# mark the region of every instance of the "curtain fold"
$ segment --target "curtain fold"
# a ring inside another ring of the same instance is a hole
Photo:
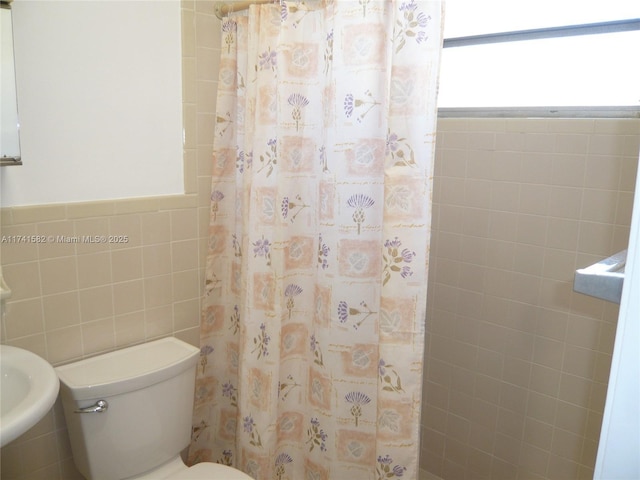
[[[198,370],[190,462],[211,461],[232,465],[259,479],[348,479],[417,478],[435,127],[437,78],[442,39],[442,2],[354,0],[256,5],[223,21],[211,198],[210,233],[201,328],[201,359]]]

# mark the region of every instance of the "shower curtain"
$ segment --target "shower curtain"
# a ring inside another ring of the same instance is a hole
[[[328,0],[257,5],[223,20],[205,289],[190,462],[209,461],[232,465],[257,479],[319,480],[417,478],[420,413],[436,111],[437,76],[441,49],[442,6],[440,1]]]

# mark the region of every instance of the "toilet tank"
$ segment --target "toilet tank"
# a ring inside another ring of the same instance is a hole
[[[80,472],[89,480],[120,480],[148,471],[177,456],[189,443],[190,438],[196,364],[199,354],[199,349],[172,337],[169,337],[90,358],[55,368],[61,382],[60,392],[75,464]],[[107,401],[108,407],[102,412],[78,413],[77,410],[91,408],[101,400]]]

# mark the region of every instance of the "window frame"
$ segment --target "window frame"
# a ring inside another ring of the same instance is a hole
[[[444,118],[460,118],[464,117],[479,118],[530,118],[534,117],[555,118],[640,118],[640,106],[570,106],[549,106],[543,107],[523,106],[521,107],[438,107],[438,116]],[[634,31],[640,30],[640,18],[618,20],[602,22],[499,32],[459,37],[443,38],[443,48],[456,48],[477,45],[578,36]]]

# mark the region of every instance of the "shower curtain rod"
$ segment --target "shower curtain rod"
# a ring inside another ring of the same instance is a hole
[[[222,20],[222,18],[230,13],[244,10],[249,8],[249,6],[253,4],[257,4],[278,3],[278,0],[274,1],[275,0],[254,0],[252,1],[243,1],[221,2],[216,2],[214,6],[214,10],[217,17]]]

